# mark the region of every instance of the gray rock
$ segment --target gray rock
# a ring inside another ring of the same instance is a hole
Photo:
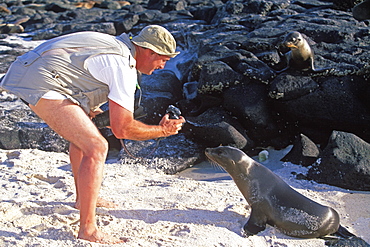
[[[150,76],[143,75],[141,85],[143,95],[142,96],[142,104],[147,114],[147,116],[141,119],[143,121],[149,124],[158,124],[160,120],[164,115],[166,110],[169,105],[175,105],[182,97],[182,84],[176,76],[174,72],[169,70],[163,70],[155,73]]]
[[[370,189],[370,144],[353,134],[339,131],[333,131],[328,144],[325,148],[320,156],[321,159],[312,166],[308,173],[308,178],[312,179],[320,183],[325,183],[347,189],[369,191]]]
[[[370,1],[368,0],[366,0],[358,4],[353,7],[352,12],[354,18],[360,21],[370,19]]]
[[[297,98],[286,101],[277,97],[274,103],[274,108],[281,116],[289,121],[294,121],[299,126],[315,126],[318,132],[322,129],[328,128],[345,130],[345,131],[357,134],[366,140],[370,140],[368,133],[368,129],[370,125],[370,117],[367,106],[364,104],[365,100],[363,94],[368,87],[367,83],[358,78],[350,76],[344,77],[333,77],[321,78],[318,82],[320,86],[315,90]],[[296,82],[287,83],[288,87]],[[306,92],[303,87],[301,92]]]
[[[278,76],[271,82],[269,90],[269,96],[274,99],[281,100],[291,100],[299,98],[312,92],[319,88],[319,84],[310,77],[306,76],[295,76],[288,74],[282,74]]]
[[[57,1],[52,3],[46,4],[48,5],[44,8],[48,11],[59,12],[64,12],[69,10],[73,10],[77,8],[73,5],[64,3],[60,1]]]
[[[289,139],[283,126],[277,125],[278,121],[271,115],[270,107],[268,101],[266,91],[266,85],[254,83],[244,83],[246,84],[236,86],[226,90],[223,94],[223,101],[222,106],[234,116],[236,117],[250,137],[259,146],[273,146],[277,148],[282,148],[289,144],[287,142],[282,141],[281,137]]]
[[[121,6],[119,2],[115,1],[102,1],[99,5],[100,8],[110,9],[113,10],[117,10],[121,9]]]
[[[115,24],[115,28],[116,28],[114,33],[123,33],[123,32],[127,33],[138,23],[140,19],[139,15],[131,13],[130,13],[126,15],[125,16],[122,21],[116,21]]]
[[[253,147],[254,145],[253,141],[247,136],[244,130],[237,121],[236,121],[230,116],[221,108],[211,108],[197,117],[188,117],[188,124],[189,132],[196,142],[198,142],[209,147],[215,147],[221,145],[227,145],[234,146],[241,149],[246,149]]]
[[[338,1],[317,0],[313,1],[305,0],[294,1],[282,0],[231,0],[227,1],[215,0],[168,0],[164,1],[148,0],[130,1],[131,5],[124,6],[120,9],[109,9],[97,4],[92,9],[76,8],[76,1],[62,1],[38,0],[37,8],[31,3],[20,1],[3,1],[2,6],[11,10],[11,14],[6,12],[1,12],[0,24],[11,25],[27,15],[30,19],[22,24],[29,39],[42,40],[77,31],[93,30],[117,35],[124,31],[136,34],[147,24],[161,24],[173,33],[184,56],[177,60],[178,74],[154,75],[150,83],[160,80],[164,83],[143,86],[144,90],[143,103],[148,115],[145,120],[156,125],[169,104],[179,105],[185,117],[194,117],[216,106],[220,108],[219,117],[231,118],[233,122],[215,122],[216,127],[212,129],[205,124],[199,126],[198,133],[207,133],[207,137],[215,136],[209,143],[217,144],[217,132],[224,128],[223,139],[251,148],[250,144],[280,148],[292,143],[300,133],[305,133],[313,142],[325,145],[332,131],[338,129],[353,133],[369,143],[370,93],[370,46],[370,29],[368,20],[358,21],[352,15],[351,8],[361,1],[342,0]],[[328,73],[317,74],[294,70],[289,70],[282,74],[274,73],[286,66],[277,49],[284,36],[291,31],[298,31],[306,37],[315,53],[315,68],[329,67],[333,69]],[[12,60],[29,49],[12,44],[2,34],[0,44],[8,48],[0,51],[1,72],[5,72]],[[44,142],[35,134],[35,142],[25,133],[20,131],[15,139],[10,134],[2,145],[11,147],[26,142],[17,137],[27,139],[29,143]],[[191,98],[184,99],[182,90],[187,82],[198,82],[198,92],[192,92]],[[16,128],[24,129],[29,133],[42,129],[41,125],[20,125]],[[184,132],[191,133],[190,123],[184,126]],[[196,142],[203,143],[201,138],[196,138]],[[117,1],[104,1],[118,5]],[[0,128],[5,133],[11,129]],[[246,141],[245,135],[254,141]],[[237,132],[231,131],[230,124]],[[244,137],[235,141],[239,135]],[[212,118],[212,114],[203,116]],[[22,121],[11,119],[17,123]],[[201,121],[207,123],[205,118]]]
[[[0,148],[5,149],[38,149],[46,151],[65,152],[68,150],[68,142],[58,135],[52,130],[39,118],[22,102],[14,99],[4,92],[1,98],[0,117]]]
[[[192,141],[183,134],[181,133],[175,136],[172,136],[155,141],[143,142],[138,142],[126,140],[125,142],[126,150],[122,149],[119,156],[120,162],[123,164],[129,164],[138,163],[149,168],[153,168],[161,170],[167,174],[171,175],[193,166],[203,157],[204,149],[202,146]]]
[[[235,72],[232,68],[225,63],[220,61],[216,61],[214,62],[208,63],[201,65],[199,74],[199,78],[198,91],[203,94],[209,94],[220,93],[226,89],[239,83],[241,83],[242,77],[239,73]]]
[[[163,13],[158,10],[153,10],[149,9],[146,11],[139,14],[141,22],[154,23],[152,24],[157,23],[157,24],[166,22],[171,20],[171,15],[167,13]]]
[[[291,150],[281,159],[281,161],[286,162],[290,162],[294,164],[305,166],[309,166],[313,164],[319,157],[321,152],[320,148],[311,140],[306,136],[304,134],[300,134],[296,139],[293,144],[293,146]]]

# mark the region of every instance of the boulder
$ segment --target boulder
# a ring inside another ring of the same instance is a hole
[[[163,70],[155,73],[150,76],[143,75],[141,83],[142,93],[142,105],[147,115],[140,120],[149,124],[158,124],[161,119],[165,113],[168,106],[173,105],[182,98],[182,85],[181,83],[173,71],[167,70]]]
[[[239,73],[235,72],[230,66],[225,63],[221,61],[213,61],[215,62],[206,63],[201,66],[199,74],[199,78],[198,91],[202,94],[216,94],[220,93],[227,88],[235,85],[241,83],[242,77]]]
[[[38,149],[46,151],[63,152],[68,152],[69,143],[57,134],[29,109],[23,102],[4,92],[2,92],[0,99],[1,104],[0,111],[0,149]]]
[[[283,148],[290,143],[283,140],[285,139],[289,139],[287,131],[277,116],[272,115],[267,94],[267,86],[260,83],[250,82],[227,89],[223,94],[223,101],[222,106],[233,115],[246,131],[252,140],[259,146],[273,146],[278,149]]]
[[[286,162],[290,162],[297,165],[308,166],[312,165],[319,157],[321,153],[321,151],[319,147],[311,140],[306,136],[304,134],[300,134],[296,139],[293,144],[293,146],[291,150],[281,159],[281,161]]]
[[[319,157],[321,158],[309,169],[308,178],[312,179],[320,183],[324,183],[347,189],[365,191],[370,191],[370,144],[353,134],[339,131],[333,131],[328,144],[324,149]]]
[[[222,108],[211,108],[197,117],[188,117],[187,126],[184,126],[185,129],[194,140],[199,143],[205,145],[209,147],[216,147],[220,145],[225,145],[233,146],[238,148],[247,150],[255,145],[254,144],[253,141],[247,136],[245,131],[241,125],[235,120],[225,112]]]
[[[246,150],[269,146],[279,149],[291,144],[302,132],[322,148],[326,145],[333,130],[339,130],[354,134],[366,142],[370,142],[370,67],[369,63],[370,49],[369,21],[358,18],[351,9],[362,0],[329,1],[325,0],[301,0],[297,1],[281,0],[206,0],[202,1],[188,0],[134,0],[126,3],[110,0],[97,2],[88,6],[80,1],[62,1],[40,0],[35,1],[5,1],[1,2],[0,25],[6,27],[21,25],[24,30],[23,34],[1,34],[0,73],[4,73],[15,58],[32,48],[33,44],[25,47],[13,41],[19,37],[30,40],[44,40],[68,33],[90,30],[116,35],[130,31],[134,36],[147,24],[160,24],[172,32],[182,53],[168,63],[175,73],[156,73],[144,79],[142,103],[148,116],[141,120],[156,125],[170,103],[179,106],[189,123],[183,127],[187,138],[192,138],[200,145],[207,144],[201,137],[211,138],[208,144],[230,143]],[[281,73],[276,72],[286,67],[286,62],[281,55],[281,42],[290,31],[298,31],[306,38],[315,54],[314,64],[316,68],[331,68],[323,73],[316,73],[291,69]],[[17,131],[15,135],[9,127],[2,127],[0,131],[8,136],[3,148],[17,146],[21,143],[44,143],[35,133],[35,142],[25,132]],[[14,130],[26,129],[28,134],[39,131],[45,127],[37,124],[17,124]],[[25,16],[30,19],[19,24]],[[8,130],[18,138],[7,135]],[[23,121],[11,118],[16,124]],[[191,118],[199,126],[191,125]],[[221,132],[222,141],[216,139]],[[6,101],[0,104],[8,106]],[[200,136],[193,135],[194,131]]]
[[[360,21],[370,19],[370,1],[368,0],[366,0],[362,2],[357,4],[353,7],[352,12],[354,18]]]
[[[300,128],[304,126],[315,126],[318,132],[327,133],[327,129],[339,129],[356,134],[366,140],[370,140],[369,132],[370,118],[363,94],[370,85],[362,79],[355,76],[335,77],[323,77],[318,80],[317,84],[308,78],[308,80],[304,80],[296,81],[296,77],[286,76],[284,84],[279,90],[276,83],[272,85],[275,90],[269,92],[270,96],[276,97],[273,103],[274,110],[285,119],[292,124],[296,124]],[[285,100],[286,97],[291,97],[291,100]],[[302,95],[297,98],[296,95]]]
[[[122,164],[129,164],[138,163],[146,167],[159,169],[160,170],[167,174],[172,175],[192,166],[196,164],[200,159],[204,158],[204,147],[192,141],[183,134],[181,133],[175,136],[172,136],[158,140],[154,140],[143,142],[138,142],[126,140],[125,143],[125,149],[122,149],[120,153],[119,158]]]

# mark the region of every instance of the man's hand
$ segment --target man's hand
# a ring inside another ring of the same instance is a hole
[[[181,129],[184,123],[186,122],[184,117],[182,117],[181,115],[179,119],[169,119],[169,114],[165,114],[163,118],[161,120],[159,124],[159,125],[163,127],[164,135],[167,136],[178,134],[178,133]]]
[[[104,112],[104,111],[99,108],[94,109],[96,110],[90,110],[89,114],[88,114],[90,118],[94,118],[95,116],[100,114]]]
[[[149,125],[136,120],[133,117],[133,113],[124,108],[113,101],[109,99],[109,105],[110,123],[113,134],[115,135],[117,139],[125,139],[136,140],[140,141],[159,138],[177,134],[180,129],[181,131],[182,124],[185,123],[185,119],[181,116],[180,119],[169,119],[169,115],[167,114],[163,117],[158,125]]]

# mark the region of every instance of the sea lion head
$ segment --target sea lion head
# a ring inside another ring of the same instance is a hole
[[[231,175],[240,174],[248,174],[248,170],[251,164],[250,159],[245,153],[237,148],[232,147],[228,146],[222,146],[214,148],[206,148],[205,153],[208,158],[219,165],[224,169]]]
[[[283,42],[283,44],[287,47],[292,48],[299,49],[299,47],[303,44],[304,40],[303,36],[298,32],[297,31],[293,31],[289,33],[288,33],[285,38]]]

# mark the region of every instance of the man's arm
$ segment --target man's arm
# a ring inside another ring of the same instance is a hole
[[[153,139],[161,137],[165,137],[177,134],[179,130],[181,130],[182,125],[185,121],[184,117],[180,117],[180,119],[168,119],[168,114],[165,115],[160,122],[159,125],[148,125],[134,119],[133,113],[109,99],[110,126],[112,131],[116,138],[121,139],[140,140],[146,140]]]

